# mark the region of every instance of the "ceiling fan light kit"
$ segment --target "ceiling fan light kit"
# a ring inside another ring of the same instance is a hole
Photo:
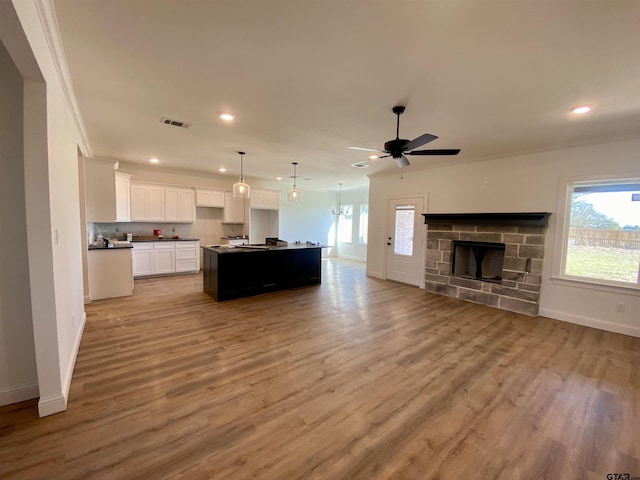
[[[296,180],[297,176],[296,174],[297,166],[298,162],[292,162],[293,168],[294,168],[293,175],[293,187],[288,192],[288,196],[287,194],[288,201],[294,202],[298,202],[300,198],[300,193],[296,186]]]
[[[243,171],[243,157],[245,154],[245,152],[240,151],[236,153],[240,154],[241,161],[241,171],[239,181],[233,185],[233,196],[237,198],[250,198],[250,186],[244,182]]]
[[[421,150],[413,150],[419,147],[439,138],[433,134],[426,133],[412,140],[404,139],[399,139],[399,130],[400,116],[405,110],[405,106],[395,106],[392,110],[397,117],[396,130],[396,138],[385,143],[383,150],[364,147],[353,146],[347,147],[351,149],[375,152],[383,153],[386,155],[378,156],[378,158],[383,158],[392,157],[400,168],[411,165],[406,155],[457,155],[461,149],[443,149]]]

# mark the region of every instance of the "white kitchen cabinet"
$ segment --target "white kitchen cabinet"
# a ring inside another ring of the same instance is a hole
[[[165,213],[165,221],[178,222],[194,222],[196,217],[195,206],[195,193],[193,189],[189,188],[169,187],[165,187],[164,191]]]
[[[222,190],[212,189],[196,188],[196,206],[201,207],[211,207],[224,208],[225,204],[225,192]]]
[[[177,241],[175,244],[175,270],[177,273],[188,272],[198,272],[200,268],[200,261],[199,242],[195,241]]]
[[[194,222],[196,217],[195,206],[195,191],[191,188],[169,186],[136,182],[130,182],[131,221],[152,222]]]
[[[116,216],[116,222],[128,222],[131,220],[130,207],[130,181],[131,175],[126,174],[119,172],[115,172],[115,194]]]
[[[255,188],[251,190],[250,204],[250,208],[254,209],[277,210],[279,209],[279,205],[280,195],[279,191],[274,190],[260,189]]]
[[[225,192],[225,205],[223,211],[223,215],[222,224],[245,224],[245,198],[235,198],[231,192]]]
[[[153,275],[155,272],[155,262],[153,242],[134,242],[132,252],[133,276],[135,277],[149,275]]]
[[[165,200],[164,202],[165,187],[157,185],[134,182],[130,182],[131,221],[165,221]]]
[[[176,273],[198,272],[200,267],[199,252],[199,241],[161,241],[159,242],[133,242],[133,275],[135,278],[147,276],[160,275],[164,275]]]
[[[175,272],[175,242],[164,241],[166,242],[154,242],[154,274],[166,274]]]

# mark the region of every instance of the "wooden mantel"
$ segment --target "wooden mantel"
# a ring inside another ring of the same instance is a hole
[[[460,225],[498,225],[503,226],[507,225],[522,226],[537,226],[548,227],[548,217],[552,214],[548,212],[514,212],[512,213],[463,213],[441,214],[423,214],[425,220],[425,224],[438,225],[446,224],[451,225],[455,224]]]

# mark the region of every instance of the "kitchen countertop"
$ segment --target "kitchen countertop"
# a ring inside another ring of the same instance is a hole
[[[96,246],[90,245],[87,250],[112,250],[132,248],[134,247],[129,243],[121,243],[119,244],[115,244],[108,246],[110,247],[100,246]]]
[[[199,241],[199,238],[193,238],[185,237],[173,238],[169,237],[160,239],[154,236],[134,236],[131,242],[151,242],[158,241],[156,242],[177,241]]]

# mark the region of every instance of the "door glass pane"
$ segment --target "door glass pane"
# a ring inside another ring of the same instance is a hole
[[[414,223],[415,215],[415,206],[411,205],[406,205],[404,206],[396,206],[395,211],[395,229],[394,254],[412,256],[413,252]]]

